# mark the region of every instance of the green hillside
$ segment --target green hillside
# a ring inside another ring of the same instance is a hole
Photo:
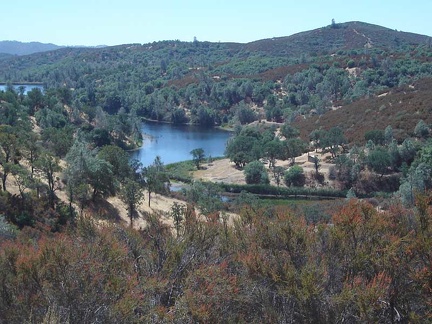
[[[147,44],[131,44],[102,48],[69,48],[0,60],[0,82],[43,82],[47,88],[65,87],[73,90],[74,104],[92,110],[98,105],[111,114],[117,113],[122,106],[128,112],[133,111],[139,116],[160,121],[214,125],[240,123],[260,118],[281,121],[298,114],[307,116],[310,112],[322,114],[329,110],[332,105],[348,103],[385,89],[404,85],[432,75],[430,37],[391,30],[383,27],[357,22],[332,25],[290,36],[257,41],[245,44],[227,43],[164,41]]]

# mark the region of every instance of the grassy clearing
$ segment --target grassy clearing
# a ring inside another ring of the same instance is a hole
[[[179,181],[187,183],[191,182],[193,178],[192,176],[192,172],[196,170],[195,164],[194,164],[192,160],[188,160],[165,165],[167,166],[166,167],[167,172],[168,171],[170,179]]]

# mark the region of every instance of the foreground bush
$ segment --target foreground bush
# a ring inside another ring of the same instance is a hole
[[[159,217],[148,215],[147,220],[148,226],[140,231],[114,226],[101,226],[82,218],[77,220],[76,226],[61,234],[40,231],[25,227],[15,238],[5,239],[0,247],[0,321],[7,323],[42,322],[84,323],[201,322],[249,322],[253,323],[272,322],[356,323],[375,322],[427,322],[431,320],[432,236],[432,214],[430,197],[418,197],[416,211],[404,209],[394,202],[389,211],[379,213],[372,205],[353,199],[335,211],[329,222],[311,226],[301,217],[282,207],[268,210],[245,206],[237,220],[230,225],[218,219],[218,212],[208,216],[206,221],[198,219],[191,207],[185,208],[181,235],[177,235],[169,228],[159,222]]]

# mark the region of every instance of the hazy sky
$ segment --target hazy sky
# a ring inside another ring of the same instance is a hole
[[[195,37],[202,41],[224,41],[247,42],[265,38],[291,35],[295,33],[329,25],[333,17],[336,22],[361,21],[376,24],[390,28],[432,36],[432,0],[360,0],[356,1],[336,0],[272,0],[151,0],[21,0],[17,1],[5,0],[0,4],[0,40],[35,41],[60,45],[112,45],[132,43],[145,43],[162,40],[173,40],[192,41]]]

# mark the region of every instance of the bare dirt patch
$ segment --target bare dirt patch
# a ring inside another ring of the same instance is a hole
[[[228,158],[225,159],[217,160],[209,164],[204,164],[202,169],[193,172],[193,178],[197,180],[216,182],[220,182],[236,184],[246,184],[243,170],[236,167],[234,163],[230,162]],[[308,162],[308,152],[295,158],[295,164],[301,166],[304,170],[305,174],[315,170],[314,162]],[[326,181],[328,181],[329,168],[334,165],[325,161],[329,154],[314,153],[316,152],[309,152],[310,155],[317,155],[320,160],[320,166],[319,172],[324,174]],[[276,160],[276,166],[281,166],[288,169],[290,165],[290,161]],[[269,176],[272,185],[276,185],[267,164],[267,171],[269,172]],[[331,182],[329,182],[330,186]]]

